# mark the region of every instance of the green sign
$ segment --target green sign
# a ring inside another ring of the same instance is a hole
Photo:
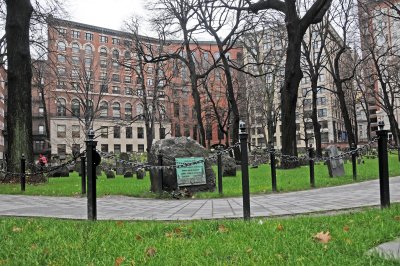
[[[178,186],[184,186],[199,185],[206,184],[206,179],[204,163],[204,159],[201,157],[191,157],[187,158],[176,158],[176,164],[177,180]],[[199,162],[197,163],[191,164],[194,162]],[[190,165],[185,166],[186,163]]]

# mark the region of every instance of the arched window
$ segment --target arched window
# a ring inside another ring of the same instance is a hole
[[[143,115],[144,114],[143,111],[143,105],[139,103],[139,104],[136,105],[136,114],[138,118],[138,119],[142,119],[144,118]]]
[[[58,98],[60,99],[57,99],[57,116],[66,116],[66,100],[62,98]]]
[[[87,107],[87,111],[89,116],[92,117],[93,115],[93,102],[92,100],[88,100]]]
[[[119,54],[118,50],[114,49],[116,50],[113,50],[112,55],[113,59],[118,60],[119,58]]]
[[[115,118],[119,118],[121,117],[120,108],[120,104],[118,102],[114,102],[112,107],[113,111],[113,117]]]
[[[79,44],[75,43],[73,43],[72,46],[72,53],[79,53],[80,52],[80,48]]]
[[[125,51],[124,55],[125,59],[131,59],[131,53],[129,51]]]
[[[130,103],[126,103],[125,106],[125,119],[127,120],[131,120],[132,118],[132,105]]]
[[[107,53],[107,48],[103,47],[100,49],[100,56],[105,56],[106,58],[108,51]]]
[[[66,44],[64,42],[60,41],[60,43],[59,41],[57,45],[58,51],[65,51],[66,49]]]
[[[165,120],[166,116],[166,111],[165,106],[161,105],[160,107],[159,105],[159,110],[160,120]]]
[[[108,115],[108,103],[105,101],[104,101],[100,103],[100,117],[107,117]]]
[[[75,99],[73,99],[71,104],[71,108],[72,114],[73,116],[78,117],[80,116],[80,104],[79,100]]]
[[[87,45],[85,47],[85,54],[88,55],[92,55],[93,52],[92,47],[93,46]]]

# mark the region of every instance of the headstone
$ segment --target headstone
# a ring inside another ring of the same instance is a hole
[[[117,167],[116,170],[116,175],[123,175],[124,173],[124,168],[120,167]]]
[[[190,193],[198,191],[215,191],[215,175],[212,168],[212,162],[208,160],[204,161],[205,180],[205,184],[182,186],[178,187],[176,165],[175,158],[189,158],[194,157],[209,158],[209,151],[192,139],[184,137],[179,137],[177,138],[172,138],[156,141],[152,146],[149,156],[149,164],[154,165],[158,165],[158,156],[159,154],[163,155],[163,166],[162,190],[170,192],[179,189],[186,190]],[[158,191],[160,184],[159,172],[158,168],[155,167],[150,169],[151,189],[154,192]]]
[[[106,170],[105,172],[106,176],[108,179],[115,178],[115,176],[114,171],[110,170]]]
[[[328,160],[328,169],[330,177],[341,176],[345,175],[344,167],[342,159],[333,159],[333,158]],[[336,146],[332,145],[331,145],[327,147],[328,156],[330,157],[334,157],[340,155],[340,154]]]
[[[146,172],[144,169],[137,169],[136,171],[136,175],[137,179],[144,179]]]
[[[227,154],[223,154],[221,160],[222,158],[222,162],[223,176],[236,176],[236,171],[237,171],[236,167],[236,163],[235,159],[231,157]]]
[[[358,159],[357,157],[357,164],[361,164],[362,160],[363,159],[359,157]]]
[[[52,171],[48,174],[48,177],[69,177],[69,169],[67,167],[63,166],[64,167],[61,167]]]
[[[124,178],[133,178],[133,173],[130,171],[126,171],[124,174]]]

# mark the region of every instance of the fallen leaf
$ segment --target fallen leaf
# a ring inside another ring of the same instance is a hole
[[[15,226],[13,226],[12,231],[15,232],[21,232],[22,230],[22,228]]]
[[[218,231],[222,233],[225,233],[229,231],[229,230],[225,225],[221,224],[218,226]]]
[[[396,221],[400,221],[400,216],[395,216],[394,218]]]
[[[36,244],[32,244],[31,246],[31,250],[36,250],[37,249],[37,245]]]
[[[169,232],[165,233],[165,236],[168,238],[172,238],[173,237],[173,233]]]
[[[343,227],[343,231],[348,232],[350,229],[350,227],[346,225]]]
[[[117,226],[122,227],[124,224],[124,222],[122,221],[117,221],[116,224]]]
[[[148,257],[152,257],[156,255],[157,251],[157,249],[153,247],[150,247],[146,249],[146,254]]]
[[[351,239],[345,238],[345,242],[348,244],[352,244],[352,243]]]
[[[265,222],[261,221],[263,220],[259,220],[258,224],[261,225]]]
[[[246,251],[248,253],[250,253],[254,250],[252,248],[248,248]]]
[[[139,241],[143,239],[143,237],[139,235],[137,235],[136,234],[135,239]]]
[[[114,266],[120,266],[125,259],[125,257],[117,257],[115,260]]]
[[[178,227],[174,229],[175,233],[179,235],[179,234],[183,233],[182,232],[181,228]]]
[[[283,225],[282,224],[278,224],[276,228],[277,231],[283,231],[284,229]]]
[[[323,231],[320,232],[313,236],[314,240],[315,240],[322,243],[327,243],[331,240],[331,236],[328,230],[325,234]]]

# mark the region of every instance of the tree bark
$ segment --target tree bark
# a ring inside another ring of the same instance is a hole
[[[321,133],[321,126],[318,120],[317,103],[317,84],[318,76],[315,75],[312,79],[312,119],[315,142],[316,153],[317,157],[322,157],[322,151],[321,144],[322,146]]]
[[[7,43],[8,73],[8,89],[7,132],[7,168],[8,172],[20,172],[20,159],[23,154],[28,164],[33,162],[32,120],[31,85],[32,71],[29,41],[29,32],[30,20],[33,10],[33,8],[29,0],[6,0],[7,7],[6,28]]]

